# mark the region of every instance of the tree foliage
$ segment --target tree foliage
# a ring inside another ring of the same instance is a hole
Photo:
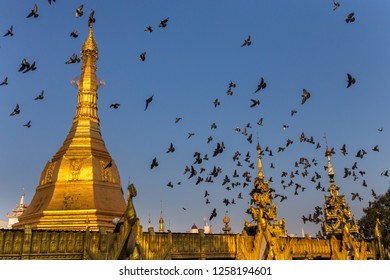
[[[385,248],[390,248],[390,187],[387,192],[383,195],[375,196],[374,201],[370,202],[368,207],[363,209],[363,212],[366,214],[357,222],[360,228],[365,237],[374,237],[374,232],[376,220],[378,218],[381,224],[379,228],[382,236],[382,241]]]

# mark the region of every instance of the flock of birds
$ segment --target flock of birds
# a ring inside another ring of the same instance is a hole
[[[206,188],[203,195],[205,204],[211,204],[210,190],[206,189],[208,184],[219,184],[229,192],[234,189],[239,190],[237,195],[229,195],[220,201],[225,207],[229,207],[244,199],[243,194],[249,194],[254,182],[252,171],[257,169],[257,157],[250,157],[254,151],[242,151],[236,150],[231,156],[235,169],[227,172],[221,166],[209,162],[225,153],[226,147],[223,141],[216,142],[211,134],[207,139],[207,145],[211,145],[215,142],[214,147],[205,152],[195,151],[192,158],[185,167],[182,174],[195,185],[204,184]],[[281,203],[289,199],[288,190],[292,189],[292,195],[299,195],[312,185],[317,191],[327,192],[327,186],[321,185],[322,169],[316,158],[301,157],[296,159],[290,170],[281,170],[279,180],[271,177],[267,179],[271,184],[271,189],[274,199]],[[274,148],[267,146],[261,151],[262,157],[267,157],[266,163],[270,161],[269,168],[274,169],[275,165],[272,161],[272,157],[289,149],[297,142],[309,145],[316,150],[323,148],[319,140],[302,132],[298,139],[286,139],[285,145]],[[365,179],[365,171],[359,168],[359,160],[363,159],[367,153],[368,149],[361,149],[353,153],[356,159],[353,165],[344,168],[344,178],[350,178],[354,181],[361,181],[361,185],[367,189],[369,185]],[[238,134],[243,136],[249,144],[255,143],[253,128],[264,126],[262,117],[255,123],[248,123],[243,127],[235,127],[234,131]],[[306,214],[302,216],[303,223],[310,222],[317,224],[321,221],[323,216],[322,207],[316,205],[314,213]],[[38,70],[36,62],[23,59],[17,71],[24,74]],[[310,103],[311,93],[303,87],[299,102],[302,106]],[[267,82],[262,76],[252,94],[259,94],[267,89]],[[346,73],[346,89],[356,85],[356,78],[350,73]],[[230,80],[227,85],[226,96],[232,96],[237,85],[234,81]],[[250,34],[236,47],[249,48],[252,44],[252,38]],[[39,7],[35,4],[33,8],[25,17],[29,18],[39,18]],[[64,64],[71,64],[80,63],[80,58],[74,52]],[[172,189],[182,184],[181,180],[170,180],[165,186]],[[153,101],[154,94],[145,100],[144,111],[151,110],[150,106]],[[159,168],[159,161],[157,156],[150,161],[150,170]],[[260,105],[260,100],[256,98],[250,98],[248,107],[253,108]],[[175,153],[176,148],[172,140],[164,153],[169,154]],[[84,13],[84,5],[80,5],[75,11],[75,17],[82,17]],[[169,17],[159,21],[158,28],[167,28],[169,23]],[[345,20],[347,24],[356,22],[354,12],[348,14]],[[20,114],[20,107],[17,103],[9,115],[12,117]],[[4,34],[3,37],[14,37],[13,24]],[[358,192],[351,192],[351,199],[360,201],[363,199]],[[343,156],[348,155],[347,145],[345,143],[339,150]],[[209,217],[210,221],[217,216],[217,207],[213,207]],[[89,25],[96,22],[93,9],[88,18]],[[221,102],[217,97],[212,103],[215,109],[220,108]],[[139,56],[139,61],[144,62],[147,58],[147,54],[144,50]],[[122,104],[113,102],[109,107],[113,109],[119,109]],[[78,33],[76,29],[70,32],[70,38],[78,38]],[[148,24],[143,31],[150,33],[154,31],[152,26]],[[44,100],[44,90],[43,90],[34,100]],[[8,76],[0,83],[0,87],[8,85]],[[375,153],[379,152],[379,148],[377,144],[369,151]],[[340,7],[340,3],[334,0],[333,11]],[[385,169],[380,176],[389,177],[389,171]],[[290,113],[291,117],[298,113],[297,109],[293,108]],[[187,136],[188,140],[194,136],[195,132],[189,132]],[[29,120],[23,127],[31,128],[31,120]],[[211,130],[217,129],[217,123],[211,123]],[[176,124],[182,121],[182,117],[176,117],[175,122]],[[283,124],[283,131],[289,128],[289,124]],[[301,178],[308,179],[309,183],[302,183]],[[377,194],[371,189],[372,196],[376,198]],[[335,154],[336,150],[332,148],[330,153]],[[111,168],[111,162],[104,168]],[[323,166],[325,172],[328,166]],[[250,208],[246,212],[250,215]],[[187,207],[181,207],[185,211]],[[50,5],[54,2],[49,0]],[[377,130],[381,132],[382,128]]]

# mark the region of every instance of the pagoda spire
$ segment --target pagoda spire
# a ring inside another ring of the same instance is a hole
[[[332,154],[328,147],[329,146],[326,146],[326,150],[325,155],[327,157],[328,167],[328,173],[329,179],[331,184],[333,184],[335,183],[334,176],[334,172],[333,167],[331,161],[331,154]]]
[[[260,182],[264,182],[264,178],[263,173],[261,157],[261,148],[258,140],[257,145],[258,162],[258,175],[257,177]]]
[[[89,23],[89,33],[87,38],[83,45],[81,53],[82,64],[81,69],[82,73],[79,79],[78,86],[78,102],[74,119],[74,123],[81,119],[86,118],[90,120],[95,122],[99,122],[97,111],[97,94],[98,84],[96,74],[96,63],[98,59],[98,50],[97,45],[94,39],[93,32],[93,25]]]
[[[52,159],[48,161],[41,175],[38,187],[30,205],[20,218],[15,228],[22,228],[29,223],[33,228],[46,229],[85,230],[87,225],[92,231],[104,227],[110,231],[115,229],[111,221],[116,218],[121,217],[126,208],[119,172],[115,162],[111,157],[103,141],[97,110],[98,89],[99,85],[96,75],[98,52],[97,44],[94,38],[92,20],[89,20],[89,33],[82,47],[80,56],[82,60],[81,73],[78,83],[78,100],[72,126],[64,142]]]

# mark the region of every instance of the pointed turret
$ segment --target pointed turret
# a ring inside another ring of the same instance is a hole
[[[106,227],[107,231],[113,229],[112,219],[122,216],[126,208],[118,170],[116,165],[106,148],[101,134],[97,103],[98,96],[97,92],[99,84],[96,75],[96,64],[98,57],[98,49],[94,37],[92,24],[89,24],[89,34],[82,48],[81,55],[82,60],[81,73],[78,85],[78,100],[72,126],[63,144],[53,158],[46,165],[41,175],[38,187],[29,207],[20,218],[17,227],[22,228],[27,224],[39,229],[56,229],[85,230],[87,219],[90,230],[97,230],[101,227]]]
[[[328,236],[333,235],[339,236],[343,233],[343,229],[347,229],[352,234],[358,233],[358,229],[357,225],[353,219],[350,207],[348,205],[346,202],[345,195],[339,195],[339,187],[335,184],[333,167],[331,161],[331,154],[332,154],[327,145],[325,155],[327,157],[328,169],[328,174],[330,182],[330,185],[328,189],[330,196],[325,196],[325,206],[324,213],[325,219],[323,223],[323,234]]]
[[[264,178],[263,173],[261,157],[261,148],[259,142],[257,144],[258,163],[258,175],[257,177],[260,182],[264,182]]]

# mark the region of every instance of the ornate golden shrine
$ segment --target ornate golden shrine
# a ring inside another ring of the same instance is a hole
[[[97,91],[99,85],[96,76],[96,62],[98,58],[98,49],[93,34],[92,24],[90,24],[89,34],[82,48],[81,54],[82,62],[82,73],[78,82],[78,101],[72,127],[62,146],[54,156],[46,165],[43,171],[35,194],[28,208],[19,218],[19,223],[14,225],[14,229],[21,229],[28,225],[35,229],[48,229],[85,230],[86,226],[93,230],[97,230],[102,226],[112,231],[113,227],[112,220],[116,217],[120,217],[126,208],[118,170],[116,165],[107,150],[102,138],[97,110]]]
[[[118,171],[104,144],[100,131],[97,109],[97,96],[96,61],[98,57],[98,50],[93,35],[92,23],[89,34],[82,48],[82,74],[79,81],[78,103],[72,127],[63,145],[43,170],[35,195],[30,205],[12,230],[0,230],[0,259],[142,259],[146,260],[193,259],[281,260],[296,259],[383,259],[384,255],[380,234],[376,234],[374,239],[366,240],[355,236],[358,231],[344,197],[337,194],[339,189],[334,183],[334,175],[328,148],[326,154],[328,161],[328,172],[331,184],[328,191],[331,195],[325,197],[325,219],[323,223],[324,238],[298,237],[286,236],[284,219],[277,220],[277,205],[273,204],[273,191],[264,180],[261,157],[261,147],[257,144],[258,160],[258,173],[251,195],[250,211],[253,219],[252,223],[245,221],[243,234],[230,234],[229,219],[225,217],[225,234],[207,234],[201,229],[198,234],[164,232],[162,215],[160,219],[160,232],[156,233],[152,228],[144,232],[135,211],[132,200],[138,193],[132,184],[128,185],[127,206],[124,200]],[[121,217],[115,227],[111,222],[117,217]]]

